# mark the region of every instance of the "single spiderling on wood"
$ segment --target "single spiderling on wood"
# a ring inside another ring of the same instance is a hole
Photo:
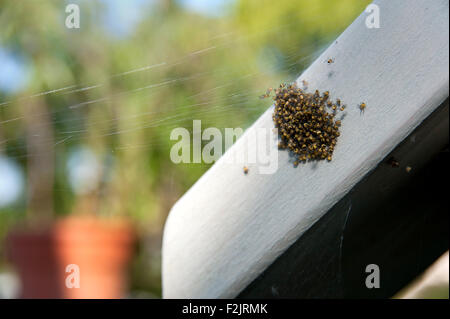
[[[396,158],[392,156],[387,160],[387,162],[390,166],[394,168],[398,168],[400,165],[400,164]]]
[[[363,101],[359,106],[360,110],[363,111],[366,109],[366,105]]]
[[[279,88],[275,90],[275,108],[273,116],[273,120],[280,136],[279,149],[289,149],[295,156],[294,166],[297,166],[299,162],[303,162],[317,160],[326,160],[331,161],[335,146],[340,135],[339,128],[341,125],[341,120],[335,120],[336,112],[339,110],[336,105],[341,103],[340,99],[335,105],[329,98],[330,92],[326,91],[322,94],[317,90],[313,93],[309,93],[299,88],[294,84],[289,85],[281,84]],[[331,113],[327,112],[327,106],[333,109]]]
[[[263,99],[269,97],[273,89],[272,88],[268,88],[270,89],[267,89],[266,93],[260,96],[260,99]]]
[[[305,90],[308,86],[308,82],[306,80],[302,80],[302,84],[303,84]]]

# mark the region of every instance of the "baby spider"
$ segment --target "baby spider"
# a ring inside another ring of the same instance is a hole
[[[329,64],[330,64],[334,62],[334,59],[330,58],[327,60],[328,65]]]
[[[364,102],[359,105],[360,111],[364,111],[366,109],[366,105]]]
[[[243,169],[244,174],[248,174],[249,169],[248,168],[247,166],[244,166]]]
[[[263,99],[269,97],[273,89],[274,88],[270,88],[268,89],[267,89],[266,93],[260,96],[260,99]]]
[[[400,164],[396,158],[392,156],[387,160],[387,164],[394,168],[398,168],[400,165]]]

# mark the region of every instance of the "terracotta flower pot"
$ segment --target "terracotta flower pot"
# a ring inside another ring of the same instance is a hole
[[[10,259],[18,271],[22,285],[21,298],[123,298],[127,288],[126,269],[132,254],[134,239],[134,233],[130,223],[125,220],[104,220],[82,217],[72,217],[58,221],[49,229],[43,231],[17,230],[12,232],[7,238],[7,247]]]

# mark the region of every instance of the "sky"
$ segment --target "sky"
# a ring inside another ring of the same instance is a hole
[[[233,0],[178,0],[177,2],[184,8],[190,11],[199,13],[207,16],[214,17],[219,17],[223,15],[226,11],[227,6],[235,2]]]
[[[28,83],[30,76],[30,70],[28,64],[24,58],[18,53],[8,49],[0,47],[0,91],[7,94],[13,94],[18,92],[25,88]]]
[[[20,166],[12,160],[0,155],[0,208],[7,206],[13,203],[22,195],[24,187],[24,179],[22,170]]]
[[[106,11],[101,13],[101,20],[106,31],[114,37],[121,38],[129,36],[134,30],[141,20],[143,16],[142,15],[143,9],[150,6],[155,2],[152,0],[129,0],[125,1],[121,0],[100,0],[106,6]]]

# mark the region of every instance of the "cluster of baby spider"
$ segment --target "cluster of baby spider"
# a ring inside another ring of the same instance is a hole
[[[329,92],[325,91],[322,95],[317,89],[314,93],[308,93],[299,88],[294,84],[287,85],[282,83],[275,91],[274,102],[275,100],[275,108],[273,116],[273,120],[280,136],[281,140],[279,143],[279,149],[289,149],[294,154],[296,159],[293,165],[297,165],[300,162],[326,159],[331,162],[333,153],[337,140],[340,135],[339,128],[342,121],[335,118],[338,111],[343,111],[345,107],[338,98],[334,103],[329,97]]]

